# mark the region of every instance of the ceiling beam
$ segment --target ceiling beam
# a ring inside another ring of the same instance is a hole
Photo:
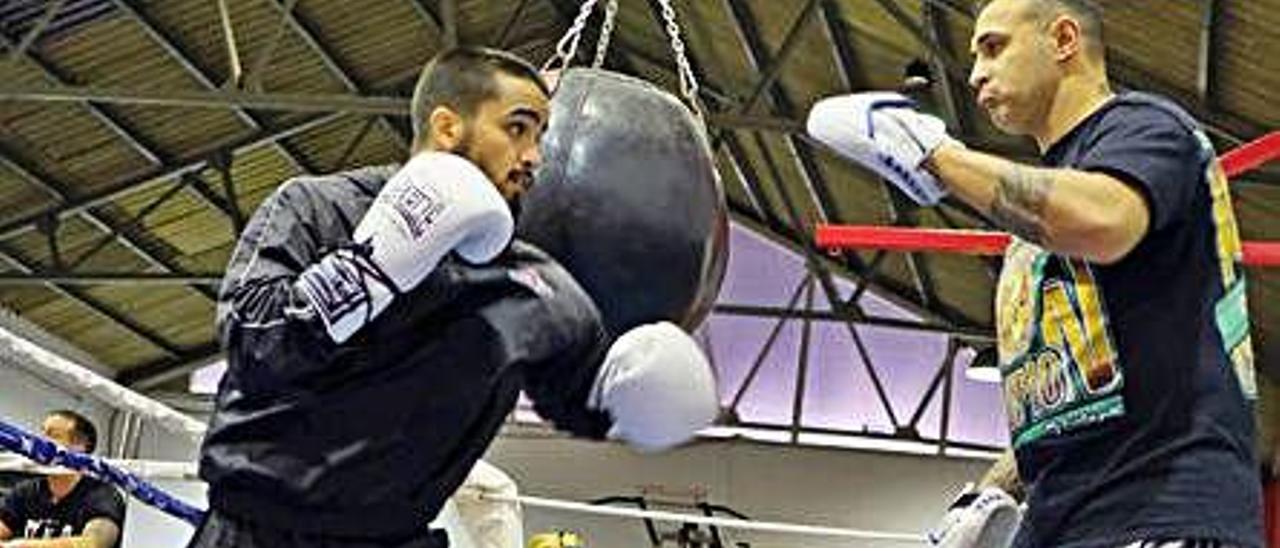
[[[907,252],[905,256],[907,263],[908,269],[913,279],[922,304],[928,307],[936,306],[940,301],[936,288],[933,274],[921,253]],[[886,185],[882,185],[886,201],[886,206],[893,225],[911,227],[919,226],[918,211],[920,207],[895,189],[891,189]]]
[[[962,72],[956,67],[949,66],[954,60],[929,53],[928,57],[931,68],[931,77],[936,80],[931,83],[931,90],[940,96],[943,108],[948,118],[952,123],[952,129],[959,134],[971,134],[972,128],[969,95],[967,91],[967,80],[956,78],[952,75]],[[928,1],[922,3],[922,17],[925,23],[925,32],[929,41],[936,44],[951,44],[951,37],[946,21],[946,16],[942,9]]]
[[[819,252],[820,261],[828,268],[841,273],[847,278],[856,279],[867,277],[882,291],[882,295],[900,305],[930,318],[944,320],[935,312],[921,306],[920,302],[912,297],[913,291],[908,287],[893,279],[869,272],[866,266],[854,254],[846,254],[841,261],[833,261],[815,248],[812,239],[786,225],[770,211],[766,217],[746,206],[729,205],[735,218],[763,235],[772,237],[792,249],[797,251],[809,248]],[[731,154],[730,159],[749,187],[760,193],[759,178],[752,174],[753,169]],[[686,53],[694,71],[701,78],[705,72],[701,70],[697,54],[690,49]],[[661,8],[656,0],[649,0],[651,14],[658,23],[662,24]],[[800,131],[803,127],[803,122],[787,119],[780,119],[789,131]],[[801,135],[804,144],[814,145]],[[666,65],[657,65],[670,72],[671,68]],[[981,328],[980,324],[973,322],[971,326]],[[708,119],[714,120],[717,115],[711,114]],[[762,127],[750,129],[768,129]],[[732,108],[731,102],[726,107]],[[726,144],[733,140],[727,139]]]
[[[233,188],[222,174],[224,191],[228,191],[226,196],[216,192],[205,178],[196,172],[188,172],[181,175],[191,179],[187,186],[195,193],[201,196],[203,200],[221,213],[230,222],[230,227],[237,238],[242,231],[247,221],[236,200]]]
[[[935,58],[939,61],[937,65],[948,77],[957,81],[966,81],[968,70],[959,62],[941,42],[935,42],[929,31],[925,26],[918,23],[902,8],[896,0],[876,0],[879,5],[904,29],[908,31],[925,50],[929,56]],[[925,0],[926,5],[931,4],[930,0]],[[936,78],[943,74],[937,74]]]
[[[865,70],[856,50],[852,44],[852,33],[845,19],[840,3],[836,0],[823,0],[822,5],[826,33],[833,49],[833,55],[840,74],[844,90],[853,90],[858,88],[860,84],[867,81]]]
[[[82,104],[91,115],[116,135],[135,152],[152,164],[163,162],[163,155],[155,144],[148,142],[117,113],[102,105],[84,100]],[[71,81],[70,77],[36,52],[28,50],[17,58],[24,59],[38,69],[46,78],[61,86],[69,85]],[[15,46],[4,34],[0,32],[0,45],[16,53]]]
[[[296,35],[300,37],[310,50],[315,53],[328,72],[337,79],[347,91],[360,96],[368,96],[371,92],[369,84],[357,78],[351,68],[343,64],[334,50],[326,44],[318,25],[283,3],[287,0],[268,0],[269,4],[276,8],[282,18],[282,22],[288,26]],[[401,137],[390,119],[390,113],[378,117],[384,129],[397,138]],[[406,147],[409,143],[400,143]]]
[[[132,193],[152,188],[186,172],[197,172],[209,167],[208,154],[201,154],[174,158],[173,163],[153,167],[144,172],[127,176],[121,179],[105,185],[102,189],[71,198],[61,203],[0,223],[0,240],[8,239],[35,228],[41,219],[52,217],[64,218],[112,202]],[[245,152],[269,145],[274,141],[305,132],[343,118],[343,113],[331,113],[290,123],[270,130],[262,129],[224,143],[220,147],[236,153]]]
[[[740,112],[748,115],[766,91],[774,88],[783,69],[790,60],[803,33],[818,12],[819,0],[808,0],[805,6],[792,24],[791,28],[787,32],[781,45],[768,63],[746,100],[739,108]]]
[[[354,79],[346,69],[340,65],[335,54],[330,48],[317,38],[318,34],[317,27],[297,14],[296,6],[291,6],[287,0],[265,0],[275,10],[281,19],[279,23],[290,29],[315,54],[328,73],[338,79],[343,86],[349,90],[355,90],[359,88]],[[249,76],[259,82],[266,76],[260,73]]]
[[[748,63],[758,70],[763,66],[782,65],[773,59],[747,6],[739,0],[726,0],[727,7],[732,15],[741,40]],[[825,179],[816,168],[816,164],[804,143],[796,138],[796,134],[788,134],[788,140],[800,159],[799,166],[810,195],[825,219],[834,221],[841,217]],[[767,88],[772,110],[776,110],[786,118],[795,118],[795,108],[786,90],[775,80],[767,85],[756,89]],[[810,11],[801,12],[796,24],[792,28],[792,36],[809,19]],[[796,226],[797,230],[804,231],[806,227]],[[785,182],[778,179],[779,189]],[[816,5],[811,2],[806,8],[811,8]],[[723,131],[721,138],[729,134]],[[759,83],[764,83],[764,77]]]
[[[140,324],[127,316],[102,302],[81,289],[49,282],[43,283],[56,294],[88,309],[171,357],[180,355],[183,351],[149,328]],[[8,263],[21,274],[39,275],[40,270],[33,262],[18,255],[17,251],[0,242],[0,259]]]
[[[221,274],[215,273],[198,274],[194,273],[117,272],[90,272],[84,271],[60,272],[42,270],[29,272],[8,272],[0,273],[0,286],[22,286],[55,284],[61,286],[97,286],[114,285],[137,286],[182,286],[193,285],[218,286],[221,282]]]
[[[452,48],[460,45],[458,22],[458,4],[456,0],[439,0],[440,8],[443,26],[443,40],[445,48]]]
[[[1201,107],[1211,111],[1217,107],[1215,98],[1217,70],[1217,55],[1220,48],[1220,33],[1219,29],[1221,17],[1219,13],[1220,4],[1219,0],[1202,0],[1202,14],[1198,55],[1197,90]]]
[[[299,112],[342,112],[367,115],[407,115],[409,111],[409,99],[404,97],[366,96],[351,94],[310,94],[264,93],[223,89],[213,89],[200,91],[105,88],[90,86],[49,86],[34,84],[0,83],[0,99],[15,101],[80,103],[86,101],[113,104],[215,109],[226,109],[242,112],[247,109]],[[252,129],[262,129],[261,125]]]
[[[728,204],[731,217],[734,221],[776,244],[802,256],[806,247],[814,251],[823,268],[848,280],[864,280],[878,289],[880,296],[899,306],[932,322],[966,329],[989,330],[988,326],[979,323],[957,324],[927,308],[916,298],[914,288],[902,282],[879,273],[868,267],[857,269],[851,263],[834,258],[818,247],[812,238],[808,238],[788,226],[768,223],[756,212],[730,199]],[[866,319],[866,314],[852,319]],[[747,170],[751,166],[741,166]]]
[[[174,35],[159,25],[139,4],[139,0],[114,0],[116,6],[128,17],[140,26],[145,33],[174,61],[190,76],[206,89],[215,90],[220,87],[213,81],[212,72],[209,68],[202,66],[188,50],[182,46]],[[316,170],[298,153],[282,140],[273,142],[273,146],[300,171],[313,174]],[[233,111],[240,120],[254,130],[260,129],[267,124],[259,117],[241,108],[234,108]]]
[[[169,257],[172,253],[168,251],[157,249],[155,245],[147,243],[140,231],[130,226],[119,225],[87,206],[77,212],[91,225],[112,238],[147,264],[167,272],[181,272],[181,267]],[[42,190],[54,198],[60,207],[74,202],[76,197],[71,194],[66,184],[56,181],[33,164],[20,159],[16,153],[0,142],[0,164],[32,185]],[[197,286],[193,290],[210,300],[215,300],[216,296],[207,287]],[[56,235],[51,232],[50,237],[56,239]],[[55,225],[49,230],[57,230]],[[57,217],[42,217],[48,219]]]
[[[46,6],[43,14],[27,32],[17,44],[11,47],[10,62],[15,62],[21,58],[53,21],[63,6],[66,0],[51,0]]]
[[[531,0],[520,0],[512,9],[502,28],[499,32],[491,41],[491,46],[501,49],[507,47],[511,35],[517,24],[523,16]]]
[[[438,8],[439,4],[438,0],[407,0],[420,18],[429,28],[429,30],[434,31],[441,44],[444,43],[443,34],[445,23]]]
[[[129,368],[120,372],[115,380],[122,385],[139,391],[148,389],[178,378],[210,364],[220,358],[223,354],[220,344],[215,340],[187,350],[179,354]]]
[[[92,102],[125,105],[145,105],[200,109],[247,109],[318,113],[341,113],[382,116],[408,116],[410,110],[409,99],[405,97],[346,94],[307,94],[265,93],[231,90],[196,91],[105,88],[86,86],[55,86],[14,83],[0,83],[0,99],[12,101],[71,103]],[[804,132],[804,121],[793,118],[735,112],[706,112],[708,124],[716,127],[800,134]]]
[[[121,115],[102,105],[83,100],[82,104],[96,120],[102,123],[129,147],[153,165],[163,164],[170,158],[154,144],[142,137],[139,131],[129,125]],[[118,225],[109,218],[93,210],[85,210],[82,214],[92,224],[110,235],[122,245],[152,265],[167,271],[181,270],[177,264],[166,258],[166,253],[143,241],[133,230]],[[18,167],[14,152],[6,150],[2,154],[6,165],[29,182],[37,186],[60,202],[66,202],[72,193],[68,184],[56,181],[47,174],[37,173],[33,166]],[[22,53],[23,57],[40,71],[47,78],[60,85],[68,84],[71,78],[35,51],[29,50]],[[213,295],[205,288],[194,288],[200,294],[212,299]],[[0,33],[0,43],[7,48],[15,47]],[[21,50],[14,50],[15,56]]]

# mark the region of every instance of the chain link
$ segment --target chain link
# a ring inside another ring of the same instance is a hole
[[[595,57],[592,64],[592,68],[602,68],[614,29],[616,16],[618,11],[618,0],[608,0],[605,9],[605,16],[597,46]]]
[[[686,55],[684,43],[680,36],[680,28],[678,24],[675,11],[672,5],[672,0],[658,0],[661,6],[662,15],[665,21],[665,29],[670,39],[670,45],[676,61],[681,93],[698,120],[703,120],[703,114],[699,105],[698,98],[699,85],[690,63]]]
[[[562,65],[558,68],[567,68],[575,56],[584,30],[590,16],[598,0],[585,0],[581,6],[580,10],[573,23],[556,44],[556,53],[543,65],[543,70],[555,68],[555,64],[558,59]]]
[[[699,85],[685,50],[685,45],[680,35],[680,27],[677,20],[677,15],[671,0],[658,0],[664,22],[664,29],[670,39],[670,46],[676,62],[681,95],[693,113],[701,122],[704,118],[698,99]],[[586,25],[599,0],[585,0],[568,31],[561,37],[556,46],[556,52],[543,66],[544,71],[555,68],[558,60],[562,69],[566,69],[575,57]],[[599,68],[603,65],[615,25],[615,21],[618,10],[618,0],[606,0],[604,19],[592,64],[592,68]]]

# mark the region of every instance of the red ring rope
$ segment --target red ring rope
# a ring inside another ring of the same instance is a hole
[[[859,225],[822,225],[816,226],[815,240],[819,247],[830,249],[872,249],[911,252],[944,252],[983,255],[1001,255],[1011,238],[1006,233],[976,230],[956,230]],[[1228,176],[1234,177],[1280,157],[1280,131],[1276,131],[1222,155],[1220,160]],[[1280,241],[1249,241],[1243,243],[1245,265],[1272,267],[1280,266]]]

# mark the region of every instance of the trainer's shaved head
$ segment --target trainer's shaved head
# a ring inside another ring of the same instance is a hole
[[[1066,16],[1076,21],[1080,29],[1084,44],[1084,52],[1094,60],[1101,59],[1105,53],[1105,44],[1103,26],[1103,10],[1095,0],[986,0],[980,3],[979,16],[990,10],[1008,11],[1022,18],[1028,18],[1046,26],[1060,16]]]
[[[1110,94],[1106,71],[1101,12],[1093,0],[991,0],[984,3],[975,21],[970,47],[974,62],[969,81],[981,106],[987,111],[996,126],[1009,134],[1034,136],[1043,145],[1050,143],[1067,124],[1068,112],[1075,112],[1076,102],[1095,104]]]

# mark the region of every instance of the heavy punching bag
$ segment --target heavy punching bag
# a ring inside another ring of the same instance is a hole
[[[612,333],[617,334],[639,324],[667,318],[691,330],[705,318],[719,291],[727,258],[728,227],[724,194],[701,123],[676,97],[645,81],[609,71],[575,67],[562,73],[551,101],[550,121],[542,143],[542,164],[535,176],[535,185],[524,198],[517,231],[520,237],[544,249],[564,265],[593,297]]]

